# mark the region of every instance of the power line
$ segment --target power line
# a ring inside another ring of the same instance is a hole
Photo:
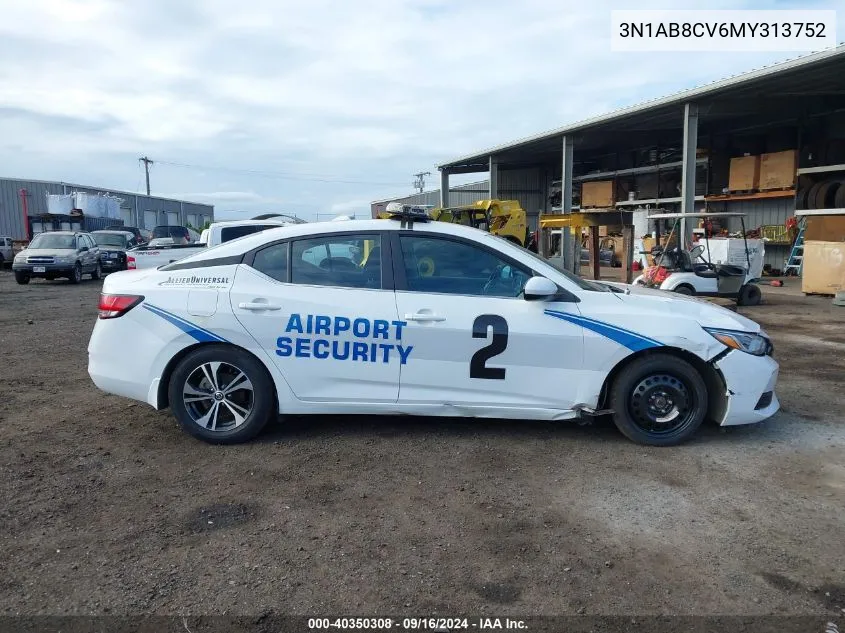
[[[164,161],[159,160],[157,164],[193,169],[217,171],[246,174],[279,179],[298,180],[315,182],[391,186],[401,186],[401,183],[395,182],[383,182],[344,179],[315,174],[302,174],[256,170],[220,167]]]

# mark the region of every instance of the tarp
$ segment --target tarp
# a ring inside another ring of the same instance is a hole
[[[70,194],[66,195],[47,194],[47,213],[54,215],[69,215],[74,206],[74,196]]]

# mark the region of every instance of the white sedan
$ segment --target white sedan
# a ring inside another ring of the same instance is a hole
[[[89,375],[102,391],[142,401],[157,409],[169,407],[186,432],[209,442],[232,443],[251,439],[277,414],[401,414],[559,420],[611,413],[619,430],[634,442],[667,446],[687,440],[706,419],[725,426],[752,423],[771,417],[780,407],[774,391],[778,370],[768,337],[755,322],[705,301],[656,290],[598,284],[564,273],[525,249],[477,229],[406,216],[401,219],[302,224],[268,230],[214,247],[157,269],[120,272],[106,278],[89,349]],[[126,357],[126,341],[132,341],[133,355]]]

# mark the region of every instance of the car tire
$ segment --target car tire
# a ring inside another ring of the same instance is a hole
[[[97,263],[94,270],[91,274],[91,279],[97,281],[95,280],[100,280],[102,277],[102,271],[100,262],[97,262]]]
[[[760,304],[762,299],[762,294],[760,288],[755,284],[746,284],[741,289],[736,303],[741,306],[755,306]]]
[[[675,288],[673,291],[678,294],[689,296],[693,296],[696,294],[694,288],[688,285],[684,284]]]
[[[215,444],[234,444],[248,441],[260,433],[276,412],[274,383],[266,369],[254,356],[242,350],[227,345],[206,345],[190,353],[178,363],[171,375],[168,388],[170,408],[183,430],[196,438]],[[241,373],[245,376],[246,381],[234,378]],[[225,392],[236,383],[234,391]]]
[[[77,262],[74,267],[72,272],[69,278],[70,284],[79,284],[82,279],[82,269],[81,264]]]
[[[706,383],[697,370],[688,362],[671,354],[655,353],[634,360],[622,370],[611,386],[609,404],[612,410],[614,423],[625,436],[636,443],[653,446],[670,446],[682,443],[693,435],[706,417],[708,402]]]
[[[28,284],[30,281],[30,276],[27,274],[19,271],[15,271],[14,276],[17,284],[24,285]]]

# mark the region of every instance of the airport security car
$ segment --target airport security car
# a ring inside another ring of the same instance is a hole
[[[648,445],[673,445],[688,439],[706,419],[725,426],[753,423],[770,417],[780,408],[774,391],[778,370],[769,338],[754,321],[702,300],[651,289],[588,282],[558,269],[524,248],[477,229],[405,214],[389,219],[301,224],[267,230],[216,246],[153,270],[116,272],[105,280],[89,348],[89,374],[100,390],[170,409],[186,432],[212,443],[233,443],[251,439],[277,414],[403,414],[556,420],[611,414],[619,430],[631,440]],[[126,355],[126,341],[133,341],[131,356]]]

